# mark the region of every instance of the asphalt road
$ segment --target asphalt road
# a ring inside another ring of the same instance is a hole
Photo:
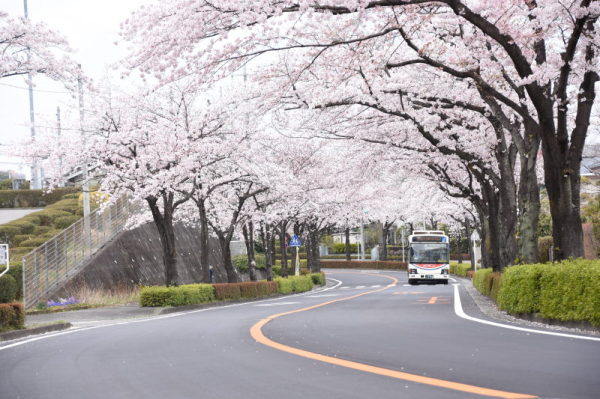
[[[459,318],[455,312],[454,286],[407,286],[405,273],[395,272],[336,272],[327,274],[337,286],[318,292],[125,322],[115,325],[73,330],[0,347],[0,398],[221,398],[225,399],[338,398],[457,398],[497,397],[596,398],[600,397],[600,341],[514,330]],[[469,296],[459,287],[462,306],[467,314],[481,318]]]

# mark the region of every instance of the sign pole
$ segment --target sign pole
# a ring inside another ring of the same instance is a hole
[[[296,254],[295,271],[295,275],[298,276],[300,275],[300,264],[299,251],[299,247],[296,247]]]

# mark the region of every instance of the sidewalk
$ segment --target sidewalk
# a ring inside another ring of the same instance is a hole
[[[74,327],[78,327],[101,324],[123,320],[148,317],[158,315],[163,308],[144,308],[136,304],[111,306],[79,310],[31,315],[27,315],[25,323],[27,328],[29,328],[45,324],[54,323],[61,321],[71,323]]]

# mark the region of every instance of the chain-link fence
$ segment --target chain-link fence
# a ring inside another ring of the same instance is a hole
[[[87,260],[94,254],[108,241],[125,228],[132,206],[125,195],[110,206],[103,209],[97,209],[86,218],[82,218],[48,241],[23,257],[23,300],[25,308],[31,308],[43,300],[62,284],[80,270]]]

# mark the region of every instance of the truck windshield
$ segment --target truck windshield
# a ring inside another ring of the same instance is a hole
[[[412,243],[410,246],[410,263],[449,263],[448,244],[444,243]]]

